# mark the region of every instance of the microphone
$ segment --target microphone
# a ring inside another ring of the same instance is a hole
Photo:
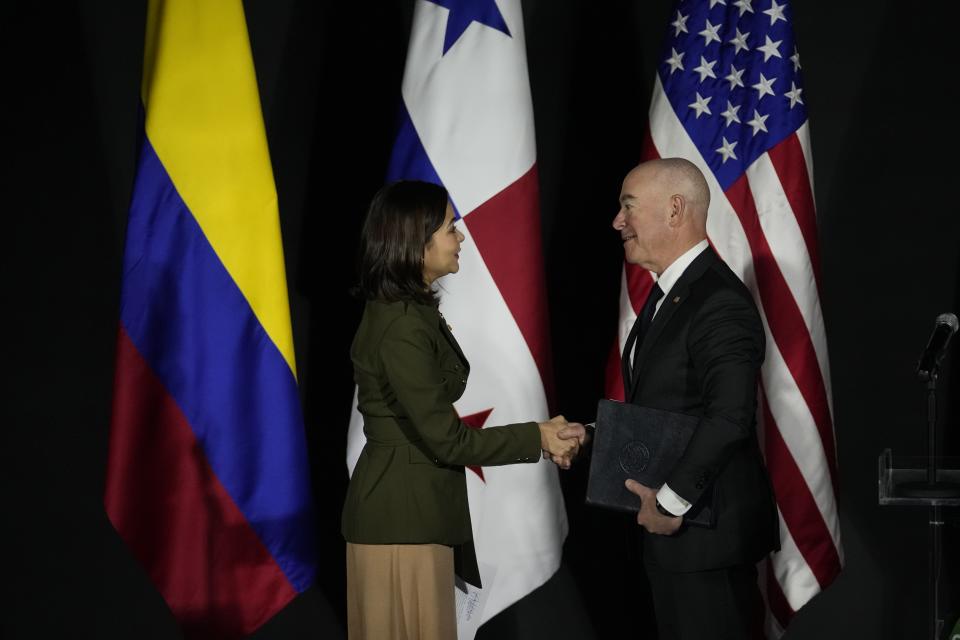
[[[934,329],[922,354],[917,366],[917,373],[921,380],[929,380],[937,374],[941,362],[946,352],[947,347],[954,333],[956,333],[960,324],[956,315],[952,313],[944,313],[937,317]]]

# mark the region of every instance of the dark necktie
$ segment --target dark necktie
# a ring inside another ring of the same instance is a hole
[[[638,316],[637,323],[636,335],[633,346],[633,354],[631,372],[631,378],[635,377],[639,361],[638,357],[640,352],[644,337],[648,330],[652,322],[656,309],[657,302],[665,295],[657,283],[654,284]]]

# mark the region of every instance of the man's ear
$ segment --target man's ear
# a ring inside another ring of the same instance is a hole
[[[670,197],[670,213],[668,223],[670,227],[675,228],[681,225],[686,214],[686,203],[684,197],[679,194],[675,194]]]

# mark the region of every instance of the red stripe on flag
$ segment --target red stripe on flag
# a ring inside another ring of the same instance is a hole
[[[652,287],[654,282],[650,272],[638,266],[624,262],[626,278],[627,295],[634,313],[638,314]],[[623,400],[625,395],[621,364],[621,357],[619,339],[619,335],[616,335],[606,364],[605,390],[607,397],[616,400]]]
[[[464,219],[491,275],[515,320],[537,365],[549,406],[553,405],[553,385],[549,330],[547,322],[548,312],[542,246],[539,201],[538,172],[535,164],[526,174],[472,211]]]
[[[118,335],[114,395],[105,498],[107,515],[132,553],[145,568],[189,638],[236,638],[252,632],[292,600],[296,592],[212,471],[184,415],[121,327]]]
[[[649,126],[645,128],[645,133],[641,148],[641,156],[640,161],[645,162],[654,159],[659,159],[660,155],[652,138],[652,132]]]
[[[764,441],[766,460],[782,516],[799,551],[822,587],[829,585],[840,574],[841,562],[827,525],[820,510],[783,438],[769,409],[767,398],[761,387],[761,401],[764,423]]]
[[[805,242],[819,291],[821,282],[820,261],[817,238],[817,223],[812,188],[802,147],[797,134],[793,133],[767,152],[781,183],[782,187],[796,219]]]
[[[767,241],[761,226],[745,173],[726,190],[726,195],[741,222],[751,250],[758,291],[771,333],[814,419],[825,453],[835,496],[837,493],[837,477],[835,447],[826,390],[813,344],[802,315]]]
[[[775,577],[769,557],[766,562],[766,592],[768,607],[782,629],[786,629],[795,612],[790,606],[782,590],[781,586]]]
[[[606,365],[605,386],[605,396],[610,399],[619,401],[623,401],[625,397],[624,383],[621,368],[621,356],[619,346],[619,340],[615,338],[609,352]]]
[[[654,283],[653,278],[649,271],[639,266],[625,262],[626,278],[631,305],[635,314],[639,313]]]

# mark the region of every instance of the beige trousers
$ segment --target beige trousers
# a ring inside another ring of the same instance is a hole
[[[454,558],[452,547],[434,544],[396,544],[374,545],[353,544],[348,542],[346,546],[348,635],[349,640],[456,640],[454,582]]]

